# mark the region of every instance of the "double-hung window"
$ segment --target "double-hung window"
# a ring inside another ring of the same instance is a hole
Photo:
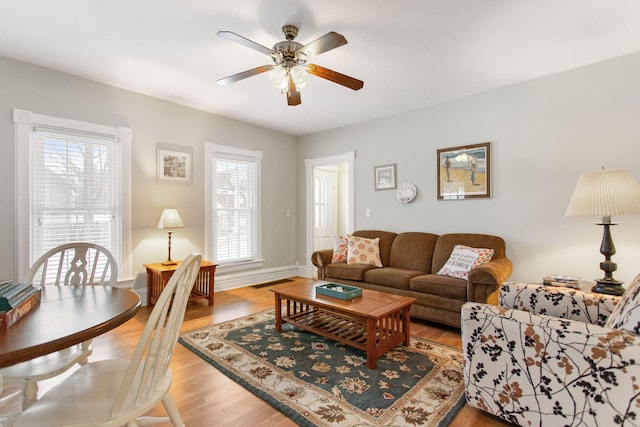
[[[19,171],[18,175],[18,237],[19,277],[24,277],[25,272],[34,261],[51,248],[70,242],[90,242],[106,247],[118,262],[121,277],[130,277],[129,265],[124,255],[129,248],[129,202],[128,156],[131,132],[127,129],[112,127],[39,115],[19,110],[14,110]]]
[[[260,245],[260,166],[262,155],[261,151],[252,151],[214,144],[206,144],[206,173],[205,198],[207,202],[206,226],[207,245],[212,257],[220,266],[223,271],[258,266],[262,264]]]

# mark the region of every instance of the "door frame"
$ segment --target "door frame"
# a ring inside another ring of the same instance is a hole
[[[347,164],[346,178],[347,184],[346,193],[346,217],[345,230],[352,231],[354,226],[355,196],[354,188],[355,178],[354,162],[355,158],[355,151],[350,151],[343,154],[332,156],[305,160],[306,174],[306,180],[305,184],[306,190],[306,255],[306,260],[312,272],[314,267],[310,264],[313,251],[314,225],[313,220],[313,170],[315,167],[339,164]]]

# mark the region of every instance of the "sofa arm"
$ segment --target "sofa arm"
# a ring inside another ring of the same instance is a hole
[[[498,288],[509,276],[513,269],[511,261],[506,258],[502,258],[493,260],[469,271],[468,287],[467,292],[467,301],[489,303],[497,306],[498,298]]]
[[[465,303],[461,313],[461,330],[465,365],[464,372],[466,400],[471,405],[517,425],[569,425],[592,426],[621,425],[630,420],[637,420],[638,405],[636,401],[640,387],[640,337],[628,332],[570,320],[536,315],[532,313],[475,303]]]
[[[500,288],[499,295],[499,305],[505,308],[529,311],[536,314],[541,314],[595,324],[603,326],[611,313],[622,297],[618,296],[588,293],[575,289],[534,284],[514,283],[503,283]]]
[[[493,260],[469,271],[469,281],[475,283],[498,285],[502,284],[509,277],[512,272],[513,268],[511,261],[506,258],[502,258]]]
[[[325,267],[331,263],[333,253],[333,249],[326,249],[320,250],[314,252],[311,257],[311,260],[314,266],[317,267],[317,280],[324,280],[326,276],[325,271]]]

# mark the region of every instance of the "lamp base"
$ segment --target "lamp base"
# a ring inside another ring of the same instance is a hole
[[[163,262],[162,261],[161,265],[166,266],[177,265],[177,262],[170,260],[168,260]]]
[[[602,279],[596,280],[596,286],[592,287],[591,292],[619,296],[623,294],[625,290],[622,286],[622,282],[612,279],[607,279],[606,278]]]
[[[603,236],[600,249],[600,253],[605,256],[605,260],[600,263],[600,268],[605,274],[604,278],[596,280],[596,284],[591,290],[592,292],[597,293],[619,296],[623,294],[625,290],[622,286],[623,282],[613,279],[613,272],[617,270],[617,264],[610,259],[616,252],[610,231],[610,226],[617,224],[611,222],[611,216],[603,216],[602,222],[598,224],[603,226]]]

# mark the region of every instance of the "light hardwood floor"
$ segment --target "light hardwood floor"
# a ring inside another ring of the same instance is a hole
[[[294,422],[202,360],[178,343],[171,366],[174,377],[171,392],[187,427],[226,427],[259,426],[286,427],[295,426]],[[273,293],[269,291],[269,286],[260,285],[215,293],[215,306],[209,307],[204,299],[190,302],[181,331],[186,332],[212,324],[230,320],[273,307],[274,303]],[[108,358],[130,358],[151,309],[143,306],[135,317],[111,332],[94,339],[92,360]],[[412,321],[411,334],[461,349],[460,330],[421,321]],[[460,411],[450,426],[467,426],[482,427],[511,425],[466,405]],[[156,414],[165,414],[159,407]],[[309,279],[295,278],[302,281]]]

